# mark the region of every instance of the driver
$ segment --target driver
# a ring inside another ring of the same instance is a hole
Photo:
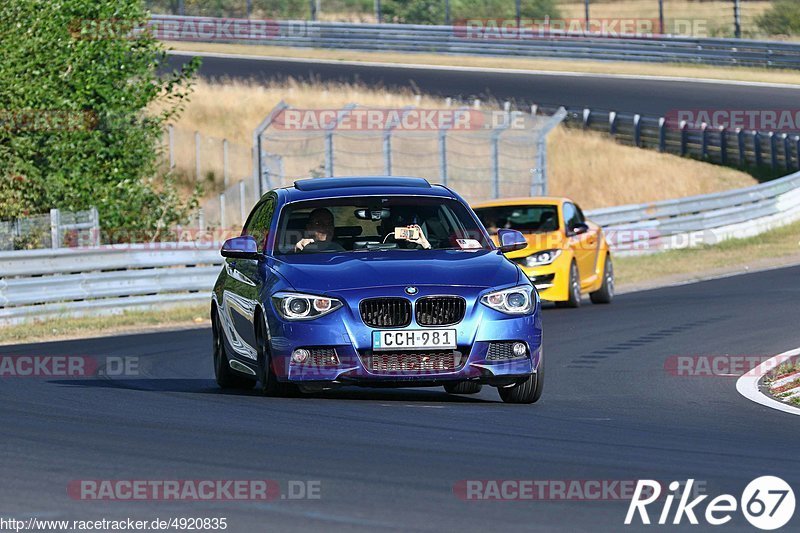
[[[305,231],[307,237],[299,241],[295,246],[295,252],[300,252],[308,247],[308,251],[320,251],[324,252],[331,251],[344,251],[343,247],[332,240],[334,233],[334,218],[332,212],[325,208],[317,208],[311,212],[307,221]]]

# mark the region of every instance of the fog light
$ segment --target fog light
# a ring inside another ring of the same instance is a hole
[[[294,363],[302,364],[307,360],[310,355],[309,351],[305,349],[297,349],[292,352],[291,358]]]
[[[520,342],[516,342],[515,344],[514,342],[512,349],[515,356],[520,357],[525,356],[527,353],[527,348],[525,344]]]

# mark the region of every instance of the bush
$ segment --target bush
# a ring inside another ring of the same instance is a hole
[[[760,29],[771,35],[795,35],[800,34],[800,3],[796,0],[774,0],[772,6],[765,12],[756,19],[756,23]]]
[[[386,0],[383,5],[384,17],[387,22],[397,22],[413,24],[443,24],[445,20],[445,0]],[[470,19],[513,19],[516,15],[515,2],[511,0],[451,0],[450,5],[451,21]],[[546,16],[556,18],[560,16],[555,0],[521,0],[521,16],[528,18],[542,18]]]
[[[52,206],[76,212],[97,205],[104,228],[122,228],[152,237],[162,228],[184,219],[197,200],[181,200],[169,176],[158,176],[159,148],[165,122],[179,112],[190,91],[190,78],[198,66],[194,61],[186,71],[159,78],[157,68],[166,56],[160,43],[146,32],[137,37],[130,36],[130,29],[144,24],[148,18],[140,0],[18,0],[0,3],[0,121],[0,220],[49,210]],[[166,111],[155,116],[146,112],[150,105],[163,98]]]

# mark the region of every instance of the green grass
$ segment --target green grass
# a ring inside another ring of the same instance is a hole
[[[756,236],[742,239],[731,239],[715,245],[706,245],[695,248],[675,250],[646,256],[630,257],[616,257],[614,265],[617,282],[621,287],[671,277],[700,278],[720,270],[731,269],[757,268],[761,266],[769,266],[770,262],[795,256],[800,257],[800,221]]]
[[[109,335],[142,329],[173,327],[177,328],[210,324],[208,305],[192,305],[190,306],[176,306],[170,309],[125,311],[120,314],[71,318],[66,317],[38,320],[22,324],[0,327],[0,344],[16,344],[26,342],[44,342],[74,337],[83,337]]]

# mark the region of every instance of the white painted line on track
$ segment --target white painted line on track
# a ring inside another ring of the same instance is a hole
[[[390,67],[394,68],[460,72],[473,72],[563,77],[658,81],[684,83],[693,83],[800,90],[800,85],[785,83],[776,83],[752,81],[670,76],[641,75],[544,70],[521,69],[482,67],[469,67],[449,65],[439,65],[328,59],[319,59],[300,57],[237,54],[213,52],[170,50],[168,55],[189,57],[201,56],[225,59],[237,59],[271,61],[282,61],[313,64],[327,64],[353,66]]]
[[[739,378],[736,383],[736,388],[738,392],[746,398],[754,402],[773,409],[796,415],[800,415],[800,408],[790,406],[781,402],[775,400],[767,396],[760,391],[758,387],[758,382],[763,375],[794,356],[800,355],[800,347],[791,351],[785,352],[763,362],[757,367]]]

